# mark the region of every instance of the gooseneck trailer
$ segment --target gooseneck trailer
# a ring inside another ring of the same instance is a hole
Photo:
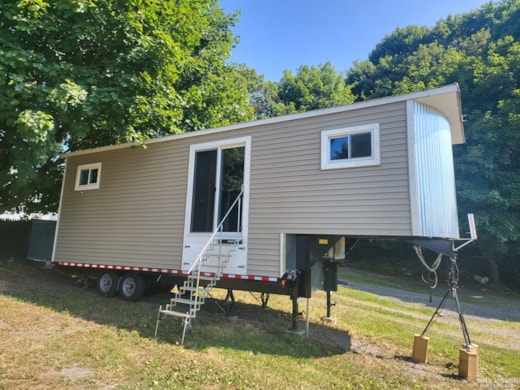
[[[208,289],[214,286],[234,290],[243,290],[290,295],[295,303],[298,297],[310,297],[313,289],[333,291],[337,288],[337,263],[344,258],[353,240],[363,238],[404,240],[452,257],[459,236],[452,145],[464,142],[459,87],[455,84],[431,90],[355,103],[343,106],[153,139],[143,145],[123,144],[67,153],[52,263],[57,267],[96,278],[98,291],[105,296],[119,295],[128,300],[138,299],[148,284],[161,283],[180,286],[180,292],[160,311],[161,315],[180,316],[188,323],[203,303]]]

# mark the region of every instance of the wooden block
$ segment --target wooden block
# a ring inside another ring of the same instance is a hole
[[[429,338],[424,336],[416,335],[414,337],[414,343],[413,347],[412,358],[415,362],[422,363],[426,363],[427,361],[427,354]]]
[[[460,349],[459,358],[459,376],[470,381],[474,381],[476,380],[478,365],[478,345],[471,345],[468,347],[464,346],[464,347]]]

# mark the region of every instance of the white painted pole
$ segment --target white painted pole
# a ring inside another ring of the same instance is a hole
[[[306,338],[310,337],[309,336],[309,306],[310,298],[307,298],[306,316]]]

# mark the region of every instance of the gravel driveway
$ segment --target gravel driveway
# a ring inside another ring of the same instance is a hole
[[[482,291],[461,287],[457,291],[462,312],[466,316],[474,316],[483,319],[494,319],[512,321],[520,321],[520,300],[497,295],[487,291]],[[435,309],[448,289],[447,285],[440,284],[433,291],[432,301],[430,303],[430,294],[428,286],[424,286],[424,293],[406,290],[370,283],[354,281],[344,281],[349,287],[381,296],[393,298],[404,303],[411,303],[422,304],[433,309],[432,314]],[[442,313],[445,315],[458,315],[457,313],[455,301],[450,293],[442,307]]]

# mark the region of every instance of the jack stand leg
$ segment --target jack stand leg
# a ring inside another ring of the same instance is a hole
[[[457,309],[459,316],[459,321],[460,321],[464,339],[465,340],[465,344],[468,349],[468,351],[472,344],[470,338],[464,318],[460,305],[457,292],[457,288],[455,286],[453,289],[453,296],[455,300]]]
[[[295,331],[297,330],[297,318],[299,313],[298,308],[298,292],[296,287],[291,290],[292,310],[292,322],[290,330]]]
[[[451,288],[447,290],[441,301],[437,307],[434,313],[430,319],[428,323],[423,331],[421,335],[421,337],[423,337],[429,328],[435,318],[438,314],[448,295],[451,291]]]
[[[460,350],[459,365],[459,376],[471,380],[475,380],[478,363],[478,346],[472,344],[470,338],[469,334],[460,305],[457,292],[458,286],[458,269],[456,261],[456,252],[449,260],[449,288],[443,297],[436,310],[428,323],[421,336],[416,336],[414,342],[414,350],[412,356],[414,360],[425,362],[428,340],[428,338],[424,336],[444,303],[450,291],[455,301],[465,343],[465,348]]]
[[[331,318],[331,307],[336,305],[336,304],[332,302],[332,293],[330,290],[326,290],[327,302],[327,318]]]
[[[261,295],[261,300],[262,308],[266,308],[271,294],[262,292]]]
[[[234,303],[235,305],[235,300],[232,289],[227,289],[227,294],[225,298],[224,304],[226,315],[226,316],[230,317],[233,313]]]
[[[471,347],[471,342],[462,311],[460,305],[457,292],[458,286],[458,275],[459,273],[457,265],[456,258],[457,254],[456,253],[448,260],[450,261],[449,265],[450,265],[449,271],[450,275],[450,286],[454,299],[456,303],[457,311],[459,316],[459,320],[461,324],[463,335],[468,351]]]
[[[420,363],[427,363],[427,355],[429,339],[428,337],[425,337],[425,335],[430,326],[433,322],[447,298],[451,290],[451,288],[446,291],[443,297],[429,321],[421,335],[414,335],[414,342],[412,354],[412,358],[415,362]]]
[[[457,291],[457,286],[454,286],[453,291],[453,296],[455,300],[465,342],[464,348],[461,348],[459,352],[459,376],[468,380],[469,381],[475,381],[477,376],[478,364],[478,346],[471,343],[470,337],[466,325],[462,311],[459,303]]]

